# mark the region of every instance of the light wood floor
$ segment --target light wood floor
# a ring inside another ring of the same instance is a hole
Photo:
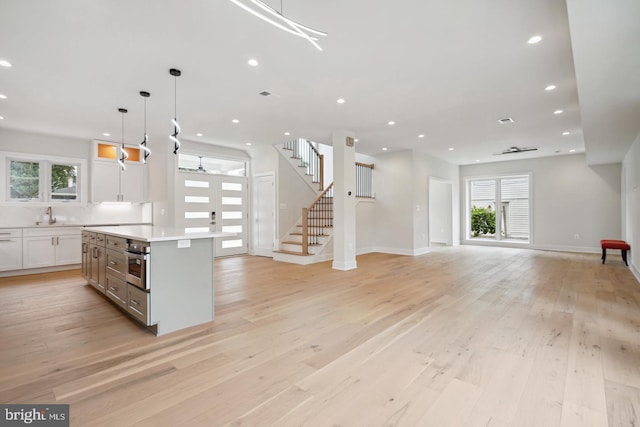
[[[615,254],[602,266],[598,255],[477,247],[455,247],[416,257],[374,254],[358,257],[358,270],[346,272],[332,270],[329,263],[306,266],[289,265],[254,256],[216,260],[216,321],[162,337],[155,337],[133,322],[82,281],[78,271],[0,279],[0,403],[70,403],[72,426],[301,426],[637,426],[640,422],[640,285]]]

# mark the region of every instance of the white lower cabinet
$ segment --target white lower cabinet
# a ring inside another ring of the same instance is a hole
[[[71,227],[59,228],[37,229],[27,229],[23,230],[22,248],[22,268],[36,268],[74,264],[80,264],[82,260],[81,243],[81,228]]]
[[[22,229],[2,229],[0,232],[0,271],[6,271],[22,269]]]

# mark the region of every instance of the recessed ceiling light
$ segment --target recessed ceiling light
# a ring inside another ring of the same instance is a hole
[[[570,134],[570,132],[566,131],[561,134],[564,136],[566,136]]]
[[[392,126],[396,124],[395,121],[390,121],[389,120],[388,125]]]
[[[387,151],[389,149],[387,147],[383,147],[382,149],[383,151]]]
[[[249,66],[255,67],[259,65],[259,62],[255,59],[251,58],[253,59],[249,59],[247,63],[248,63]]]
[[[285,137],[286,136],[289,136],[290,134],[290,132],[284,132]]]
[[[563,112],[563,110],[556,110],[555,109],[554,114],[559,115],[557,114],[562,114]]]
[[[345,102],[346,101],[342,98],[338,98],[336,102],[339,104],[344,104]]]
[[[572,153],[576,151],[575,149],[571,149],[571,150],[568,151]]]
[[[532,37],[526,42],[530,44],[535,44],[539,43],[542,39],[542,37],[538,35]]]
[[[423,138],[426,136],[424,134],[420,134],[419,133],[418,138]]]
[[[359,142],[359,139],[357,138],[353,140],[355,141],[353,142]]]
[[[201,133],[197,133],[196,136],[201,137],[204,135]]]
[[[246,144],[247,146],[251,146],[253,144],[251,142],[247,142]]]
[[[111,134],[107,132],[103,133],[103,136],[107,136],[105,137],[111,136]]]
[[[0,60],[0,66],[4,67],[8,67],[7,68],[12,66],[12,65],[9,61],[5,60]]]
[[[232,119],[232,123],[237,124],[239,123],[239,119]]]
[[[7,99],[7,96],[3,94],[0,94],[0,99]]]
[[[476,159],[475,162],[480,162],[480,160],[478,159]]]
[[[451,147],[447,149],[450,151],[454,151],[454,149],[455,148]]]
[[[549,86],[545,87],[545,91],[551,91],[556,89],[556,86],[554,85],[547,85]]]
[[[3,120],[5,118],[2,116],[0,116],[0,120]]]

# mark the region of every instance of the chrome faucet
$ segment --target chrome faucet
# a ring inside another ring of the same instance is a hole
[[[52,208],[51,206],[48,206],[47,211],[46,209],[45,215],[49,215],[49,225],[56,223],[56,219],[57,218],[53,217]]]

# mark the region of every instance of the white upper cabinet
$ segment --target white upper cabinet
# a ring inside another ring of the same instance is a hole
[[[94,141],[94,154],[92,160],[92,168],[91,172],[92,184],[91,201],[96,202],[146,202],[146,171],[145,166],[142,162],[142,153],[138,147],[125,145],[125,150],[129,155],[125,162],[125,170],[122,169],[118,162],[119,144],[105,141]]]

